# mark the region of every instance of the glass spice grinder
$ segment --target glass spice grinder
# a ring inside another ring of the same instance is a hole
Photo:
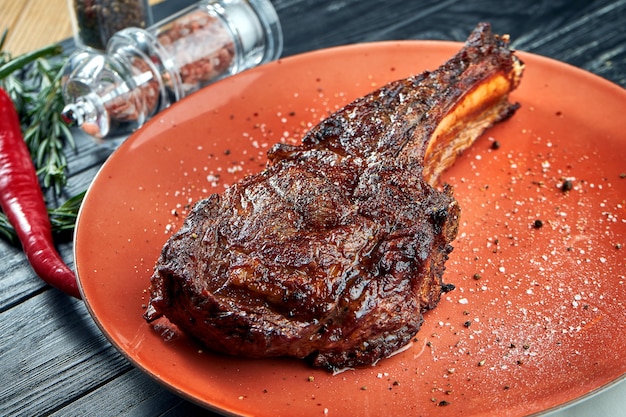
[[[150,118],[168,106],[209,83],[278,58],[282,51],[282,31],[276,11],[268,0],[203,0],[146,29],[132,27],[121,30],[110,38],[105,52],[85,51],[76,54],[68,61],[63,77],[63,94],[66,105],[61,115],[68,124],[78,126],[95,138],[102,139],[128,134],[140,127]]]

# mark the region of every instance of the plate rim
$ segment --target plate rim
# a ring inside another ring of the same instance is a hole
[[[241,416],[245,415],[212,403],[204,399],[198,398],[188,393],[183,389],[169,383],[144,365],[123,348],[109,332],[99,318],[83,286],[83,281],[78,271],[79,256],[77,249],[80,245],[78,238],[82,219],[86,205],[82,204],[77,215],[75,232],[73,236],[73,252],[78,286],[85,305],[92,319],[106,338],[124,358],[160,385],[183,398],[208,410],[231,416]],[[277,60],[218,81],[200,90],[210,89],[214,84],[226,82],[230,79],[245,73],[260,71],[267,71],[269,66],[285,65],[302,60],[310,60],[320,56],[342,53],[396,46],[420,49],[424,47],[448,48],[457,50],[464,46],[463,42],[444,40],[385,40],[341,45],[299,53],[291,56],[282,57]],[[568,63],[549,57],[517,49],[516,53],[525,63],[532,62],[542,62],[562,68],[610,90],[616,94],[621,95],[626,104],[626,89],[614,82],[591,72]],[[90,183],[84,197],[84,201],[88,201],[95,188],[96,181],[107,168],[109,163],[116,158],[118,150],[130,145],[140,136],[142,131],[153,124],[158,123],[158,116],[185,104],[188,98],[194,96],[197,92],[182,99],[152,118],[137,131],[133,133],[114,151],[109,156],[99,168]],[[626,380],[626,371],[621,376],[578,397],[566,402],[538,412],[531,415],[541,415],[567,409],[585,401],[621,383]]]

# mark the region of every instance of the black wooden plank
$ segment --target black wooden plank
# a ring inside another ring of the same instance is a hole
[[[309,50],[347,44],[383,40],[416,39],[447,40],[463,41],[471,29],[480,21],[491,22],[495,32],[510,34],[516,48],[560,60],[582,68],[598,72],[601,76],[626,87],[625,72],[616,70],[626,63],[626,54],[625,50],[626,12],[625,0],[612,1],[558,0],[538,2],[523,1],[499,3],[488,0],[466,1],[442,1],[432,0],[407,2],[402,0],[352,1],[335,2],[331,0],[315,1],[316,7],[312,7],[313,1],[294,2],[276,0],[275,5],[281,18],[286,40],[301,40],[286,43],[283,55],[291,55]],[[599,48],[596,39],[602,39],[603,45]]]
[[[91,392],[67,406],[56,411],[50,416],[65,416],[69,415],[84,416],[92,415],[93,410],[98,410],[98,415],[107,416],[168,416],[175,417],[179,416],[202,415],[207,417],[216,415],[167,391],[138,369],[134,368],[128,372],[122,374],[110,383],[105,384],[97,390]],[[117,401],[110,401],[113,397]]]
[[[0,415],[42,415],[61,407],[130,369],[131,365],[107,342],[90,317],[83,303],[54,290],[44,292],[2,313],[0,321],[0,358],[0,374],[3,382],[0,386]]]

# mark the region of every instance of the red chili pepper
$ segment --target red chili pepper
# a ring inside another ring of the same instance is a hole
[[[43,195],[29,150],[23,139],[19,119],[13,103],[6,92],[0,87],[0,206],[15,230],[30,264],[39,277],[51,285],[77,298],[81,298],[75,274],[65,263],[54,247],[50,221]]]

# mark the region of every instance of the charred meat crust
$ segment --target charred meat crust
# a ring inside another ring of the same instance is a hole
[[[507,103],[508,92],[518,84],[522,65],[507,47],[507,39],[492,35],[488,24],[478,25],[461,51],[438,70],[391,83],[341,109],[311,130],[305,137],[301,146],[275,145],[268,154],[270,163],[264,172],[247,177],[220,195],[214,195],[197,203],[180,230],[166,242],[151,278],[150,304],[144,316],[149,322],[162,315],[215,351],[248,357],[290,356],[309,360],[314,365],[334,370],[371,364],[404,347],[421,327],[424,311],[435,307],[440,298],[444,266],[458,230],[460,210],[449,186],[433,187],[440,169],[427,167],[448,164],[490,125],[511,115],[517,106]],[[436,129],[444,123],[459,131],[454,136]],[[484,89],[494,83],[507,88]],[[469,134],[461,128],[470,125]]]

